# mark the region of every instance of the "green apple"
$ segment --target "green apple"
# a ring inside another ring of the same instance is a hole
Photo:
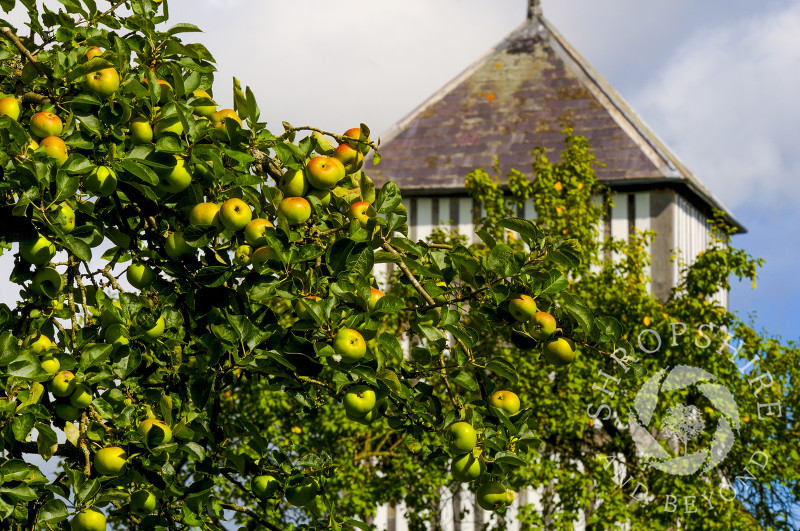
[[[304,196],[308,190],[309,186],[304,170],[295,170],[289,169],[281,176],[277,184],[278,189],[283,193],[285,197],[295,197]]]
[[[451,452],[458,454],[471,452],[477,443],[477,434],[471,424],[462,421],[452,424],[447,430],[447,435]]]
[[[0,99],[0,116],[9,116],[12,120],[17,121],[19,117],[21,112],[21,108],[18,100],[15,97],[10,96]]]
[[[59,225],[63,232],[67,233],[71,233],[74,229],[76,225],[74,210],[68,202],[62,202],[56,210],[56,216],[55,223]]]
[[[540,341],[545,341],[554,333],[557,327],[557,324],[553,316],[548,313],[540,311],[537,311],[528,323],[527,326],[528,333],[534,338]]]
[[[143,117],[137,117],[132,120],[129,125],[129,132],[132,142],[137,145],[151,143],[154,137],[154,131],[149,121]]]
[[[120,83],[120,78],[118,72],[113,68],[107,68],[93,72],[87,75],[86,81],[84,83],[84,88],[95,93],[102,99],[107,99],[118,90]]]
[[[311,159],[308,164],[306,170],[307,179],[310,185],[315,188],[321,190],[330,190],[341,180],[345,177],[345,169],[343,164],[336,158],[324,156],[318,156]]]
[[[194,108],[194,114],[204,117],[208,118],[216,112],[216,105],[196,105]],[[207,99],[213,101],[210,95],[204,90],[197,89],[192,92],[193,97],[200,99],[200,98]]]
[[[358,171],[363,166],[364,157],[362,153],[347,144],[340,144],[335,150],[333,156],[343,164],[346,174],[352,174]]]
[[[108,196],[115,191],[117,184],[117,178],[115,173],[111,168],[104,166],[97,166],[89,173],[84,182],[85,188],[96,195],[102,197]]]
[[[60,136],[63,130],[63,123],[57,115],[48,111],[43,111],[33,115],[30,122],[30,130],[32,134],[39,138],[45,138],[51,136]]]
[[[76,408],[81,409],[88,407],[91,403],[93,399],[92,393],[92,389],[84,384],[78,384],[73,392],[69,397],[69,401],[72,406]]]
[[[73,421],[78,420],[81,416],[81,410],[70,404],[60,402],[53,405],[56,416],[66,421]]]
[[[127,268],[126,277],[127,281],[134,287],[141,290],[146,289],[156,278],[156,273],[149,265],[142,263],[135,263]]]
[[[139,490],[131,494],[129,506],[130,510],[132,513],[141,517],[152,513],[156,507],[156,497],[150,492],[146,490]]]
[[[286,500],[292,505],[297,506],[304,506],[309,504],[317,496],[319,488],[318,484],[313,478],[305,477],[295,484],[286,488],[285,493]]]
[[[265,264],[269,260],[280,260],[276,252],[273,247],[269,246],[263,246],[256,249],[253,253],[251,259],[252,265],[253,263],[254,270],[258,271],[264,263]]]
[[[546,342],[543,347],[543,355],[547,363],[560,367],[566,366],[573,362],[576,356],[575,345],[571,339],[561,337],[552,339]]]
[[[287,197],[282,200],[278,209],[278,213],[286,219],[289,225],[298,225],[306,222],[311,216],[312,211],[310,203],[304,197]]]
[[[334,148],[331,142],[321,133],[314,131],[311,135],[315,142],[315,146],[314,151],[322,155],[332,155],[334,151]]]
[[[50,261],[54,256],[56,252],[56,248],[54,244],[44,236],[40,235],[36,240],[27,241],[23,241],[19,243],[20,256],[26,261],[34,265],[42,265]]]
[[[170,259],[175,260],[179,260],[184,256],[195,254],[195,249],[187,244],[181,231],[177,231],[172,233],[167,237],[164,248],[165,248],[165,252]]]
[[[529,296],[521,293],[517,298],[512,299],[509,303],[509,312],[517,321],[526,322],[530,320],[537,311],[537,306],[535,300]]]
[[[95,468],[98,473],[103,476],[118,476],[125,472],[126,462],[128,457],[126,452],[121,447],[115,446],[108,446],[97,451],[94,457],[93,462]]]
[[[346,131],[343,135],[345,143],[349,144],[352,147],[361,152],[362,155],[366,155],[370,151],[369,142],[369,137],[363,138],[361,136],[361,128],[351,128]],[[356,142],[355,140],[362,140],[364,142]],[[353,140],[348,140],[348,138],[352,138]]]
[[[489,402],[492,406],[502,410],[510,417],[516,415],[519,411],[521,406],[519,398],[515,393],[505,390],[498,390],[491,394],[489,398]]]
[[[106,518],[104,514],[98,511],[91,509],[85,509],[73,518],[70,523],[71,527],[71,531],[106,531]]]
[[[368,414],[373,409],[376,404],[376,394],[371,388],[365,385],[357,385],[350,388],[345,394],[343,400],[345,411],[349,414],[357,416],[363,416]]]
[[[163,335],[166,325],[164,317],[160,316],[157,320],[155,325],[151,328],[146,330],[142,330],[141,333],[140,339],[145,342],[150,343],[154,342]]]
[[[185,160],[180,155],[174,155],[175,159],[175,165],[170,168],[159,173],[159,179],[158,188],[167,193],[173,194],[181,192],[190,186],[192,178],[185,164]]]
[[[153,132],[154,138],[158,139],[168,134],[179,136],[183,134],[184,130],[183,125],[178,116],[171,116],[158,119],[153,128]]]
[[[226,121],[226,119],[234,120],[241,128],[242,124],[242,120],[233,109],[223,109],[213,113],[208,117],[214,128],[214,137],[224,141],[228,139]]]
[[[348,219],[358,221],[360,225],[364,226],[370,218],[376,216],[376,212],[370,203],[363,201],[359,201],[351,205],[347,213]]]
[[[506,489],[499,481],[490,481],[478,487],[476,494],[477,501],[480,507],[487,511],[493,511],[506,505],[507,496]]]
[[[207,202],[196,204],[191,210],[189,216],[189,221],[191,225],[210,225],[221,228],[222,224],[220,220],[220,206],[214,203]]]
[[[347,410],[346,411],[346,417],[350,420],[365,425],[369,425],[383,417],[384,412],[386,408],[382,401],[379,401],[374,408],[364,415],[360,415]]]
[[[119,347],[130,344],[130,334],[128,328],[122,324],[113,324],[104,330],[104,340],[114,346],[115,351]]]
[[[295,311],[297,315],[300,320],[313,320],[312,314],[305,308],[300,304],[301,299],[296,299],[294,302]],[[309,295],[302,298],[304,299],[308,299],[320,302],[321,298],[313,295]]]
[[[321,206],[326,207],[330,205],[332,196],[330,190],[322,190],[311,187],[304,196],[309,197],[316,197],[320,202]]]
[[[238,246],[234,252],[234,263],[242,267],[246,267],[251,263],[252,257],[254,250],[252,246],[245,244]]]
[[[381,298],[385,296],[383,292],[373,287],[370,287],[371,292],[370,297],[368,303],[368,307],[370,311],[374,311],[377,303]]]
[[[101,56],[103,52],[102,49],[97,46],[91,46],[86,52],[86,56],[88,60],[90,60],[95,57],[100,56]]]
[[[55,356],[51,354],[47,354],[41,358],[40,363],[43,370],[50,375],[54,375],[58,373],[61,365],[59,360]]]
[[[56,136],[50,136],[45,138],[41,141],[40,145],[45,148],[45,151],[48,157],[56,160],[59,166],[64,164],[68,158],[68,149],[64,140]]]
[[[451,472],[455,480],[461,482],[468,482],[476,479],[481,475],[484,470],[484,466],[482,460],[474,456],[472,452],[468,452],[458,456],[453,459],[451,465]]]
[[[138,433],[142,436],[145,443],[150,446],[156,446],[170,443],[172,440],[172,431],[168,424],[158,419],[148,418],[141,422],[138,427]]]
[[[51,339],[43,334],[39,334],[30,337],[33,338],[37,338],[30,343],[29,348],[31,352],[37,355],[41,354],[53,347],[53,343]]]
[[[69,371],[61,371],[54,376],[49,385],[50,391],[55,397],[62,398],[67,397],[73,393],[76,387],[75,377],[73,373]]]
[[[33,285],[34,289],[46,297],[55,299],[62,290],[64,286],[64,279],[53,267],[45,267],[38,270],[34,276],[33,281]]]
[[[232,198],[225,201],[220,208],[219,218],[222,224],[228,231],[236,232],[245,228],[252,221],[252,211],[249,205],[239,198]]]
[[[269,474],[265,475],[261,475],[254,477],[251,481],[251,489],[254,495],[262,500],[270,498],[281,488],[281,481],[273,475]]]
[[[361,333],[356,330],[350,328],[339,330],[333,340],[332,346],[336,354],[340,356],[343,362],[348,363],[356,363],[365,356],[367,348],[366,343]]]
[[[269,221],[262,218],[255,218],[247,224],[244,230],[245,241],[254,248],[262,247],[267,244],[266,232],[266,228],[270,228],[274,225]]]

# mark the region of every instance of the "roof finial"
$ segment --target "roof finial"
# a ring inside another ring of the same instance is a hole
[[[528,6],[528,12],[527,17],[529,21],[536,17],[540,17],[542,14],[542,10],[540,0],[528,0],[529,5]]]

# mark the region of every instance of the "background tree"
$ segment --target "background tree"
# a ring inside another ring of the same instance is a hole
[[[435,244],[409,241],[399,189],[388,183],[379,192],[360,169],[364,155],[375,146],[365,125],[340,134],[284,124],[279,134],[260,122],[255,94],[233,79],[234,109],[216,109],[212,55],[203,45],[184,43],[178,35],[199,30],[188,23],[167,27],[168,1],[123,0],[101,9],[94,0],[64,0],[58,13],[31,0],[0,0],[5,13],[19,4],[29,13],[26,34],[2,20],[0,99],[0,241],[16,258],[10,281],[21,290],[17,305],[0,309],[0,526],[96,531],[107,527],[147,529],[221,528],[227,510],[237,513],[247,527],[271,529],[367,527],[355,518],[382,498],[369,491],[362,496],[349,480],[366,464],[386,475],[401,469],[413,486],[421,463],[453,462],[453,472],[470,485],[484,509],[503,512],[514,495],[507,487],[510,473],[533,462],[539,427],[533,410],[510,390],[520,385],[515,366],[501,356],[482,353],[486,329],[512,329],[534,346],[551,339],[559,344],[557,356],[575,356],[568,341],[552,331],[534,340],[526,324],[538,306],[561,309],[557,323],[593,357],[609,355],[622,328],[611,316],[594,318],[566,280],[582,274],[579,243],[560,232],[548,235],[529,221],[505,218],[496,225],[515,232],[526,249],[502,243],[492,223],[481,234],[487,248],[479,254],[459,243]],[[402,273],[405,299],[374,290],[373,266],[392,261]],[[61,457],[59,475],[50,479],[27,459]],[[439,495],[426,481],[413,490],[420,501]],[[415,345],[409,360],[396,334],[402,329]],[[411,453],[396,466],[380,464],[403,448]],[[387,495],[408,497],[408,490],[394,484]],[[264,404],[281,406],[264,414]]]

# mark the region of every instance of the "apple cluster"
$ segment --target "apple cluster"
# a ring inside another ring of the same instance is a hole
[[[542,354],[546,362],[557,367],[567,366],[575,360],[576,354],[575,342],[569,337],[555,337],[558,330],[555,318],[549,313],[538,310],[536,302],[533,298],[525,294],[520,294],[519,296],[510,300],[508,304],[508,311],[518,322],[522,323],[528,335],[542,344]]]

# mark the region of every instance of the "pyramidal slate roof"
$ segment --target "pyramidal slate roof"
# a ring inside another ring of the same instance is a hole
[[[550,159],[554,161],[564,148],[562,123],[573,127],[575,132],[586,137],[603,167],[595,168],[600,180],[615,189],[641,189],[651,187],[673,187],[708,214],[712,208],[723,209],[729,222],[744,232],[744,228],[696,178],[643,122],[623,99],[566,41],[538,11],[533,11],[525,23],[398,123],[381,138],[381,163],[376,166],[367,160],[366,169],[378,186],[390,180],[399,185],[406,195],[463,194],[466,174],[476,168],[490,169],[496,156],[503,175],[512,168],[529,172],[533,147],[546,147]]]

